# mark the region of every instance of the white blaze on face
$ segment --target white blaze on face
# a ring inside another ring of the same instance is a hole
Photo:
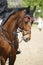
[[[1,18],[0,21],[0,26],[3,20]]]
[[[24,35],[23,38],[25,40],[30,37],[28,35]]]

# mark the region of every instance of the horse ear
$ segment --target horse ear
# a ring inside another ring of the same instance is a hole
[[[35,11],[36,10],[36,6],[34,6]]]
[[[36,6],[35,5],[33,11],[37,10],[36,9]]]
[[[33,22],[33,20],[31,23],[32,26]]]
[[[28,6],[28,9],[30,9],[30,6]]]
[[[28,15],[30,11],[30,6],[28,6],[26,12]]]

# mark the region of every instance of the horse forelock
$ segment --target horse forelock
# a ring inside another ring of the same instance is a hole
[[[30,19],[30,16],[29,15],[25,15],[24,18],[26,18]]]

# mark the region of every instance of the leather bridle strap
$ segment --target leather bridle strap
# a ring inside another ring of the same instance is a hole
[[[12,41],[12,42],[9,40],[7,38],[3,33],[1,33],[1,37],[2,35],[4,39],[5,38],[6,41],[13,47],[14,47],[14,42],[16,41]]]
[[[0,26],[1,30],[0,35],[1,33],[1,37],[2,35],[4,39],[5,37],[5,39],[10,45],[14,47],[14,44],[15,40],[12,41],[12,42],[9,40],[8,39],[2,32],[2,30],[8,33],[8,31],[3,29],[2,26]]]

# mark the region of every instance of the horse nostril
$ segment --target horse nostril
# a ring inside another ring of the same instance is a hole
[[[30,41],[30,38],[29,39]]]
[[[26,38],[26,41],[29,41],[29,38]]]
[[[28,40],[28,38],[25,39]]]
[[[30,41],[30,38],[29,39]]]
[[[26,38],[27,41],[31,40],[29,39],[31,38]]]

